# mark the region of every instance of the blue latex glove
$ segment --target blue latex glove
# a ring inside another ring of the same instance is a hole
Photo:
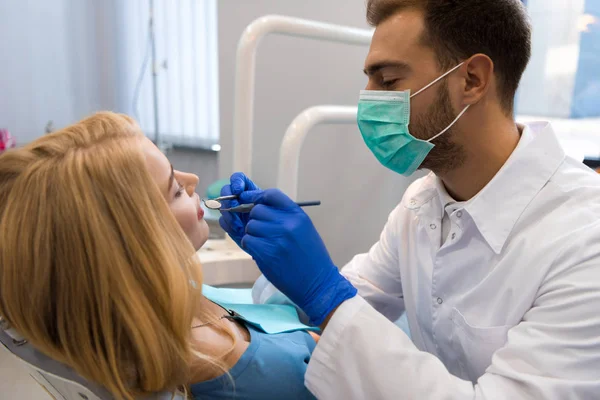
[[[246,232],[241,243],[243,249],[251,255],[266,278],[305,312],[313,325],[321,325],[327,316],[346,300],[356,296],[357,290],[339,272],[331,259],[321,238],[307,214],[281,191],[274,189],[243,192],[240,196],[240,202],[257,204],[249,214],[249,220],[246,225]]]
[[[221,212],[222,216],[219,220],[220,225],[241,248],[241,240],[245,233],[246,226],[250,217],[248,213],[239,213]],[[234,173],[230,179],[230,184],[224,186],[221,190],[221,196],[226,196],[234,194],[239,195],[245,191],[254,191],[260,189],[251,180],[242,173]],[[222,203],[225,208],[235,207],[241,204],[236,200],[222,201]]]

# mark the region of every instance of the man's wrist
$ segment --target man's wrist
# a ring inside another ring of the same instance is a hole
[[[328,314],[324,321],[323,322],[320,326],[321,331],[323,332],[326,328],[330,321],[333,316],[338,309],[343,303],[343,301],[341,304]],[[349,299],[345,300],[346,301]]]
[[[339,280],[324,291],[321,292],[319,296],[314,302],[316,307],[309,306],[305,308],[301,307],[309,316],[313,325],[318,326],[322,326],[327,320],[327,323],[335,311],[343,302],[356,296],[357,294],[357,289],[345,278],[338,274]]]

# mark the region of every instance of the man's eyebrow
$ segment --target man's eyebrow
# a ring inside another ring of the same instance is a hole
[[[412,69],[409,65],[403,62],[387,61],[377,63],[373,64],[364,69],[365,75],[370,76],[374,75],[381,70],[385,68],[394,68],[403,71],[408,72]]]
[[[169,193],[173,185],[174,179],[174,170],[172,164],[171,166],[171,173],[169,179],[168,186],[168,190],[167,190]]]

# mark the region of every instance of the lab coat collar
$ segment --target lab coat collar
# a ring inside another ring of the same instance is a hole
[[[524,127],[519,143],[507,161],[491,181],[473,198],[466,203],[465,209],[475,223],[479,231],[496,254],[501,252],[509,235],[520,217],[530,203],[540,191],[548,182],[565,159],[565,153],[556,136],[549,122],[535,122]]]
[[[434,178],[434,182],[436,190],[440,200],[441,212],[442,216],[446,211],[447,206],[452,203],[453,208],[465,208],[469,201],[463,202],[459,202],[452,198],[448,193],[441,179],[436,176],[432,174]]]
[[[416,211],[421,209],[422,206],[438,195],[435,186],[436,177],[433,173],[429,173],[428,175],[414,182],[409,188],[412,195],[404,197],[403,202],[405,208]]]
[[[466,202],[460,204],[469,215],[488,244],[497,255],[501,252],[512,229],[526,208],[539,192],[547,183],[565,159],[565,154],[549,122],[535,122],[524,126],[520,141],[507,161],[492,180],[473,198]],[[443,215],[445,203],[443,199],[451,199],[438,177],[432,173],[415,183],[414,195],[406,198],[404,204],[407,209],[419,210],[423,205],[435,197],[439,199]]]

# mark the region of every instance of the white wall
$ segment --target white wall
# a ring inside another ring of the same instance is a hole
[[[121,0],[0,0],[0,50],[3,60],[0,64],[0,127],[8,127],[22,145],[42,134],[49,119],[59,128],[98,110],[130,111],[132,94],[125,68],[128,58],[125,43],[117,39],[129,23],[115,5]],[[376,240],[389,212],[399,200],[408,182],[380,166],[363,143],[357,128],[353,125],[317,129],[307,140],[302,154],[299,198],[304,199],[321,199],[324,205],[310,211],[336,262],[341,265],[354,254],[368,249]],[[359,90],[365,86],[366,79],[361,72],[367,48],[315,42],[283,37],[269,37],[264,40],[259,51],[257,69],[254,178],[265,187],[275,185],[278,148],[285,129],[294,117],[305,108],[317,104],[356,104]],[[293,1],[269,0],[219,0],[219,39],[221,131],[220,177],[227,177],[231,172],[231,142],[234,64],[237,42],[245,26],[259,16],[276,13],[365,28],[363,0]],[[182,164],[199,175],[204,187],[214,179],[211,166],[193,160],[194,155],[170,154],[175,165]],[[362,207],[369,200],[369,208]]]
[[[336,263],[343,266],[354,254],[366,251],[377,240],[389,213],[399,201],[408,184],[407,180],[381,167],[366,147],[355,125],[317,128],[307,140],[301,156],[299,200],[321,199],[324,203],[320,208],[309,210]],[[276,183],[277,154],[284,132],[294,117],[307,107],[319,104],[356,105],[360,88],[364,88],[367,79],[361,73],[368,48],[318,42],[286,37],[270,36],[262,42],[257,59],[253,177],[262,187],[273,187]],[[218,0],[219,38],[221,132],[220,177],[228,177],[232,170],[232,129],[235,56],[238,39],[246,26],[256,18],[268,14],[280,14],[363,28],[368,27],[365,21],[364,0],[309,0],[297,1],[263,0],[242,1],[236,0]]]
[[[517,114],[561,118],[570,118],[572,105],[580,53],[581,28],[578,23],[584,11],[585,0],[572,0],[568,2],[561,0],[528,0],[528,9],[533,27],[532,42],[532,57],[529,65],[524,74],[517,97]]]
[[[47,122],[52,120],[56,130],[97,111],[108,110],[132,114],[133,90],[141,62],[135,61],[137,56],[146,50],[146,42],[130,43],[139,36],[132,35],[131,30],[146,29],[148,10],[147,1],[139,1],[135,3],[137,10],[130,7],[119,7],[119,0],[0,0],[0,128],[7,128],[16,138],[20,146],[42,135]],[[176,168],[198,174],[201,179],[198,192],[203,195],[207,186],[217,178],[217,162],[215,153],[173,150],[168,155]],[[145,84],[140,101],[151,102],[149,87]],[[132,19],[132,13],[136,13],[140,17]],[[149,71],[145,78],[149,82]]]
[[[47,122],[52,120],[56,129],[77,120],[94,111],[119,109],[125,101],[117,92],[120,81],[119,73],[120,65],[116,55],[119,42],[116,38],[122,24],[117,23],[113,0],[98,2],[91,0],[0,0],[0,52],[2,59],[0,66],[0,127],[8,128],[21,144],[28,142],[43,134]]]

